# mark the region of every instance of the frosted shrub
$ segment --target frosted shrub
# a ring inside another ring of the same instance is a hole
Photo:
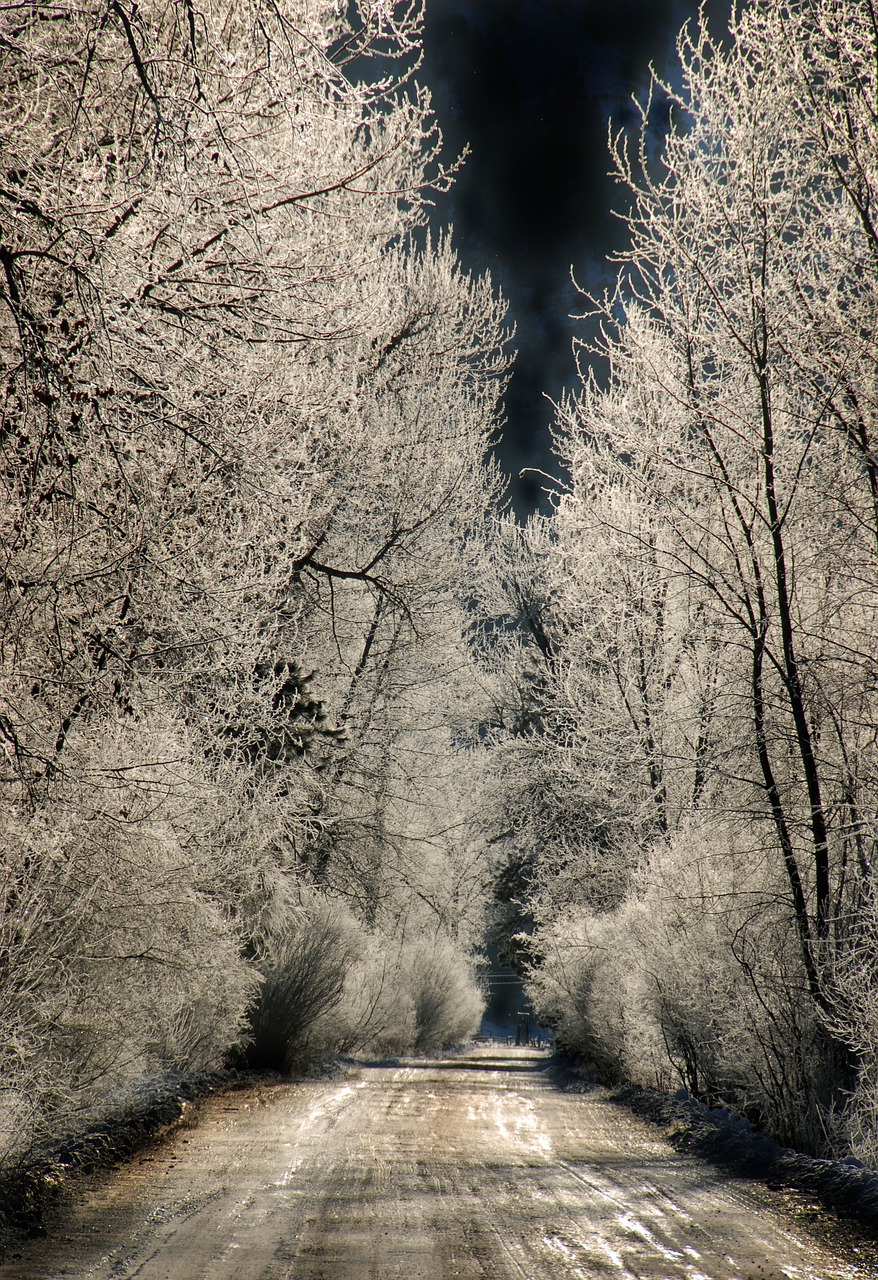
[[[843,1115],[839,1117],[847,1144],[854,1155],[872,1168],[878,1168],[878,906],[873,895],[867,892],[859,910],[856,926],[837,960],[835,979],[835,1010],[832,1022],[834,1032],[851,1050],[857,1065],[856,1079],[852,1082]]]
[[[290,1071],[341,1047],[346,1027],[340,1011],[347,975],[364,943],[363,931],[343,904],[312,894],[306,894],[297,913],[285,922],[277,935],[265,941],[259,963],[264,979],[251,1015],[251,1039],[247,1058],[254,1068]]]
[[[348,975],[339,1014],[343,1049],[381,1054],[431,1053],[457,1046],[476,1033],[484,1008],[484,998],[475,979],[471,958],[447,936],[438,935],[400,944],[376,929]]]
[[[643,1014],[655,1027],[677,1082],[704,1100],[718,1101],[728,1092],[722,1045],[727,1041],[730,1017],[740,997],[740,971],[728,946],[736,923],[727,914],[725,891],[739,870],[725,832],[710,832],[700,827],[681,833],[672,843],[653,847],[648,864],[637,874],[629,912],[633,925],[631,938]],[[657,1071],[652,1054],[646,1060],[631,1052],[628,1059],[635,1074],[655,1072],[659,1082],[667,1071]],[[747,895],[744,878],[738,885],[743,899]]]
[[[0,1146],[5,1164],[16,1159],[29,1145],[48,1134],[56,1116],[67,1116],[75,1109],[76,1097],[67,1085],[67,1075],[43,1036],[49,996],[58,974],[64,974],[62,951],[63,924],[51,909],[44,861],[33,857],[33,845],[28,847],[23,830],[0,818],[0,839],[4,848],[0,887],[0,1124]],[[47,840],[45,850],[47,861],[56,853]]]
[[[484,1008],[484,1000],[473,975],[471,962],[450,939],[437,936],[409,943],[403,948],[400,959],[400,975],[411,998],[414,1010],[415,1034],[413,1048],[418,1052],[428,1053],[460,1044],[477,1031]]]
[[[556,1027],[559,1040],[585,1059],[601,1079],[626,1079],[665,1089],[682,1086],[705,1102],[741,1109],[782,1141],[824,1153],[834,1148],[837,1126],[831,1100],[839,1079],[830,1041],[806,996],[800,951],[794,927],[765,861],[753,850],[741,849],[734,831],[695,823],[668,843],[654,846],[647,862],[634,876],[628,899],[613,911],[598,914],[580,908],[544,925],[536,940],[543,957],[530,982],[531,995],[541,1015]]]
[[[402,944],[377,928],[367,937],[363,934],[357,949],[357,958],[348,969],[338,1001],[332,1015],[334,1049],[383,1055],[410,1052],[432,1052],[462,1043],[477,1030],[485,1002],[474,978],[471,959],[450,939],[440,935]]]
[[[363,1052],[380,1055],[392,1055],[406,1052],[413,1047],[416,1037],[415,1005],[402,969],[400,950],[391,940],[376,932],[370,937],[366,946],[348,973],[340,1012],[341,1034],[340,1048],[348,1052]]]
[[[485,1003],[474,978],[470,959],[449,939],[440,935],[400,945],[378,929],[369,934],[344,904],[317,893],[302,890],[299,907],[277,935],[264,942],[259,965],[265,977],[251,1016],[251,1038],[247,1058],[253,1067],[287,1071],[334,1052],[394,1054],[409,1051],[432,1052],[459,1044],[476,1031]]]
[[[638,877],[635,890],[641,906],[641,923],[636,935],[638,969],[647,976],[644,1015],[658,1026],[669,1060],[682,1085],[705,1101],[741,1109],[780,1141],[824,1154],[833,1147],[832,1097],[838,1083],[833,1049],[807,991],[798,936],[771,860],[723,824],[692,823],[667,844],[657,845]]]
[[[838,1127],[849,1152],[856,1158],[872,1169],[878,1169],[878,1063],[873,1048],[869,1055],[863,1057],[855,1087],[851,1092],[844,1112],[838,1116]]]
[[[616,912],[601,916],[574,910],[542,931],[535,941],[543,956],[541,964],[533,970],[528,983],[528,994],[543,1020],[555,1028],[558,1045],[579,1055],[600,1079],[618,1080],[624,1073],[626,1003],[624,985],[626,966],[615,962],[612,948],[620,932]]]
[[[255,976],[240,955],[237,938],[217,907],[197,890],[196,874],[169,828],[137,812],[136,796],[111,793],[126,814],[55,808],[50,817],[38,813],[29,822],[4,820],[0,834],[5,854],[0,878],[0,951],[4,979],[0,988],[0,1034],[3,1043],[0,1103],[0,1139],[7,1159],[66,1126],[97,1113],[101,1099],[143,1075],[171,1068],[194,1070],[218,1066],[241,1035]]]

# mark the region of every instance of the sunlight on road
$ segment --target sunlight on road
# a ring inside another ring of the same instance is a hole
[[[546,1056],[525,1050],[480,1047],[467,1057],[442,1061],[410,1060],[399,1066],[357,1067],[347,1083],[267,1084],[208,1102],[196,1123],[118,1171],[90,1179],[81,1200],[63,1214],[47,1240],[30,1242],[0,1268],[0,1280],[196,1280],[512,1280],[875,1280],[876,1270],[831,1253],[786,1219],[781,1202],[757,1185],[739,1182],[670,1149],[653,1130],[595,1092],[578,1096],[557,1091],[544,1074]]]

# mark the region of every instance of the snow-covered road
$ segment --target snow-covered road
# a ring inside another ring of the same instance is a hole
[[[49,1238],[29,1243],[0,1269],[1,1280],[71,1277],[83,1280],[442,1280],[452,1277],[528,1280],[852,1280],[877,1274],[848,1244],[834,1253],[808,1235],[771,1192],[737,1181],[670,1148],[653,1130],[597,1094],[574,1095],[557,1092],[541,1070],[546,1058],[529,1050],[485,1047],[462,1059],[360,1069],[344,1082],[266,1085],[210,1099],[196,1121],[123,1167],[91,1179],[57,1221]]]

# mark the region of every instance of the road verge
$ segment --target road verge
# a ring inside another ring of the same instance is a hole
[[[760,1181],[771,1189],[798,1192],[835,1216],[856,1225],[858,1231],[878,1242],[878,1174],[852,1158],[843,1160],[815,1158],[777,1144],[737,1114],[722,1108],[710,1108],[681,1090],[673,1094],[639,1086],[628,1086],[606,1091],[610,1100],[662,1128],[667,1139],[676,1150],[688,1152],[737,1176]],[[548,1067],[553,1081],[562,1090],[574,1092],[606,1088],[591,1080],[576,1064],[559,1058]]]
[[[18,1163],[0,1173],[0,1260],[19,1238],[46,1234],[46,1221],[67,1184],[75,1177],[115,1165],[160,1139],[190,1118],[200,1100],[218,1091],[231,1091],[253,1083],[254,1073],[223,1071],[188,1075],[172,1072],[143,1080],[127,1091],[112,1111],[100,1120],[25,1153]]]

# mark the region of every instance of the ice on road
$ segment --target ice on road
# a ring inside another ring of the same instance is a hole
[[[1,1280],[135,1280],[445,1280],[450,1277],[531,1280],[846,1280],[876,1275],[849,1250],[835,1257],[785,1214],[783,1202],[756,1185],[738,1181],[675,1151],[648,1126],[598,1094],[559,1093],[545,1077],[545,1057],[530,1050],[485,1047],[464,1058],[362,1068],[344,1083],[266,1084],[208,1100],[197,1120],[120,1169],[90,1179],[56,1221],[49,1239],[29,1242],[0,1269]]]

